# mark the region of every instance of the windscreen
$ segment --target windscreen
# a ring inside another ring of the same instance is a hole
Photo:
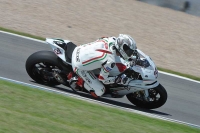
[[[137,60],[136,61],[136,65],[138,65],[142,67],[146,68],[150,66],[150,64],[147,59],[139,59]]]

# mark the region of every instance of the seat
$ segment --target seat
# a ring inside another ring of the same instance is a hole
[[[69,63],[71,63],[72,55],[72,53],[77,46],[73,43],[72,42],[68,42],[65,46],[64,48],[65,52],[66,61]]]

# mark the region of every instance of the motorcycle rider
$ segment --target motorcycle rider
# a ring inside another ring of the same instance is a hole
[[[68,75],[68,80],[72,89],[76,90],[78,86],[83,87],[88,90],[93,97],[97,97],[103,95],[105,92],[105,88],[103,84],[110,84],[116,82],[116,77],[108,77],[110,72],[116,64],[115,60],[117,55],[118,56],[122,57],[124,60],[128,60],[132,56],[133,52],[137,50],[136,44],[134,40],[131,36],[124,34],[119,34],[118,38],[114,37],[103,37],[93,42],[86,44],[81,45],[76,47],[73,52],[72,57],[72,65],[74,72],[80,77],[74,76],[73,72]],[[122,84],[127,84],[127,80],[124,75],[119,79],[118,77],[117,82],[117,83]],[[101,70],[99,75],[98,79],[91,70],[97,69],[98,68],[102,69]],[[121,69],[125,70],[126,66]]]

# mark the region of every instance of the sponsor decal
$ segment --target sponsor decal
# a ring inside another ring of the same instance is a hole
[[[106,68],[103,68],[108,72],[112,70],[113,69],[107,66]]]
[[[158,76],[158,72],[156,67],[155,69],[154,74],[157,79]]]
[[[92,84],[91,80],[87,77],[85,77],[85,80],[90,84]]]
[[[80,55],[80,48],[78,48],[76,52],[76,62],[80,62],[79,53]]]
[[[87,76],[85,71],[81,71],[81,76],[82,74],[83,78],[87,83],[92,84],[92,82]]]
[[[86,75],[85,71],[81,71],[82,76],[85,77],[86,77]]]
[[[55,54],[62,54],[62,53],[59,48],[55,48],[54,50]]]
[[[114,79],[109,80],[105,81],[105,84],[112,83],[114,82]]]

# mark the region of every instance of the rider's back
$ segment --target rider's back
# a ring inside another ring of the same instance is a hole
[[[114,55],[108,45],[112,43],[112,39],[108,39],[108,38],[106,39],[100,39],[94,42],[93,42],[86,44],[81,45],[76,48],[73,53],[73,59],[77,58],[73,62],[73,64],[78,68],[84,70],[91,70],[102,67],[102,65],[104,62],[112,60],[113,62],[115,59],[115,55]]]

